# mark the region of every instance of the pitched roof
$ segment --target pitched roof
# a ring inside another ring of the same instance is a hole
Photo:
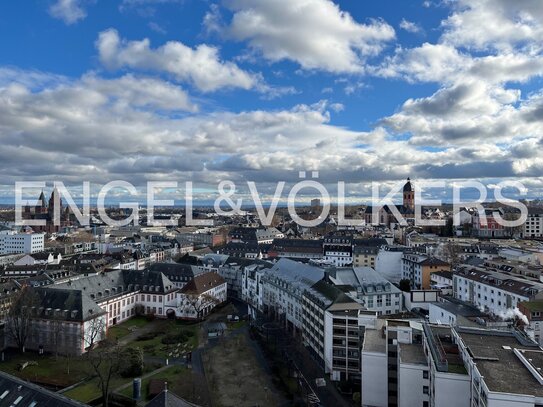
[[[88,294],[79,290],[69,289],[57,289],[53,290],[49,288],[36,288],[35,291],[39,297],[39,301],[36,308],[36,312],[37,316],[47,319],[61,316],[63,320],[72,321],[85,321],[106,313],[107,312],[100,307],[90,298]]]
[[[150,402],[145,405],[145,407],[198,407],[197,405],[189,402],[179,397],[170,391],[164,390],[150,401]]]
[[[327,309],[330,305],[340,303],[346,303],[355,302],[354,300],[333,284],[329,283],[324,280],[321,280],[316,283],[306,290],[306,296],[312,299],[316,303],[323,309]]]
[[[210,272],[206,273],[203,273],[194,277],[194,278],[181,289],[181,292],[188,294],[195,294],[199,295],[225,283],[225,279],[215,272]]]
[[[0,405],[4,406],[29,406],[33,405],[39,407],[84,407],[85,404],[80,403],[36,385],[22,380],[3,372],[0,372]]]

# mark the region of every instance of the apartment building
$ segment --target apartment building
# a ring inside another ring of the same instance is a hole
[[[341,267],[353,264],[353,240],[351,236],[337,235],[332,235],[330,236],[326,236],[323,240],[323,259],[334,266]]]
[[[263,308],[265,313],[274,318],[283,325],[287,330],[295,335],[300,335],[303,322],[303,313],[302,308],[304,292],[318,281],[323,279],[324,275],[324,269],[282,258],[275,264],[260,278],[263,285]]]
[[[31,254],[44,251],[44,233],[19,233],[9,230],[4,231],[0,231],[0,255],[13,254]]]
[[[450,327],[427,325],[416,321],[402,320],[381,321],[377,330],[366,330],[362,353],[362,406],[392,407],[431,406],[447,407],[470,406],[469,389],[469,375],[459,354],[457,345],[453,340]]]
[[[306,290],[303,296],[303,317],[302,336],[305,344],[327,374],[329,374],[332,380],[359,382],[360,378],[360,352],[366,325],[375,329],[376,313],[366,310],[357,302],[331,283],[321,280]]]
[[[344,291],[361,303],[367,310],[376,312],[379,315],[387,315],[399,313],[403,310],[403,296],[399,289],[370,267],[346,267],[329,270],[328,277],[334,284],[342,286]]]
[[[543,299],[543,283],[534,278],[505,272],[488,269],[481,267],[462,267],[453,274],[453,290],[455,298],[468,302],[493,314],[498,315],[506,315],[508,310],[516,308],[520,302]]]
[[[528,207],[528,216],[524,225],[521,233],[521,237],[526,238],[539,238],[543,237],[543,207]]]
[[[464,389],[465,393],[455,392],[449,396],[457,399],[465,394],[471,396],[468,406],[501,407],[537,407],[543,404],[543,376],[541,372],[543,365],[543,350],[534,342],[516,330],[509,331],[459,327],[451,331],[453,341],[458,345],[459,353],[469,374],[469,389]]]
[[[411,281],[411,287],[417,289],[431,289],[431,274],[435,272],[450,271],[450,264],[437,258],[415,253],[405,252],[402,257],[402,278]]]

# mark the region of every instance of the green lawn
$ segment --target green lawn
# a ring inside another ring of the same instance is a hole
[[[65,396],[84,403],[88,403],[100,397],[101,395],[101,391],[99,387],[98,379],[93,379],[80,385],[62,394]],[[110,387],[112,390],[127,382],[127,378],[114,377],[111,381]]]
[[[74,384],[84,379],[87,375],[87,362],[82,358],[68,358],[60,357],[56,358],[50,355],[42,356],[32,352],[28,352],[24,354],[7,354],[5,362],[0,362],[0,370],[4,371],[20,378],[45,384],[64,387]],[[29,366],[20,372],[17,366],[27,361],[33,361],[37,362],[37,366]]]
[[[132,318],[127,321],[117,325],[111,326],[108,330],[108,336],[109,338],[118,340],[124,337],[130,333],[135,329],[136,333],[138,328],[142,328],[151,322],[145,317],[141,316],[137,316]]]
[[[198,337],[199,325],[195,324],[190,325],[179,321],[171,321],[162,320],[154,322],[156,326],[156,336],[148,339],[142,340],[135,339],[129,342],[126,346],[131,347],[137,347],[143,349],[144,354],[154,356],[163,357],[167,357],[169,353],[173,353],[176,349],[180,355],[181,354],[192,350],[198,346]],[[162,339],[169,335],[173,335],[181,332],[186,332],[188,333],[186,341],[168,345],[162,343]]]
[[[141,388],[142,395],[141,400],[147,400],[148,396],[148,387],[151,379],[160,379],[168,382],[168,389],[181,396],[187,391],[182,390],[187,387],[187,383],[192,382],[192,371],[186,367],[180,366],[173,366],[142,380],[142,390]],[[122,390],[120,393],[128,397],[132,397],[132,386],[130,385]]]
[[[99,387],[98,379],[94,378],[62,394],[63,395],[82,402],[87,403],[101,396],[101,391]],[[112,378],[110,386],[111,391],[133,380],[133,378],[124,378],[117,375]],[[157,369],[156,365],[149,366],[145,365],[143,375],[147,374]]]

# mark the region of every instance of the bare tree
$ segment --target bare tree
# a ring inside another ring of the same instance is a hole
[[[86,322],[86,327],[83,331],[83,336],[82,338],[85,349],[93,349],[96,344],[105,338],[106,334],[106,326],[105,319],[101,317],[98,317]]]
[[[182,306],[187,307],[195,312],[198,320],[203,319],[205,310],[209,307],[217,305],[220,301],[215,297],[211,295],[207,294],[197,295],[199,294],[185,294],[184,304]]]
[[[96,375],[102,395],[102,404],[104,407],[108,407],[111,390],[110,386],[113,378],[119,374],[123,361],[122,350],[120,346],[111,341],[107,340],[102,342],[101,346],[89,348],[86,356],[93,373]]]
[[[25,346],[30,333],[33,315],[33,311],[39,304],[39,298],[36,292],[32,288],[24,286],[20,291],[18,291],[13,299],[12,304],[7,316],[6,325],[6,334],[16,345],[21,352],[25,352]]]

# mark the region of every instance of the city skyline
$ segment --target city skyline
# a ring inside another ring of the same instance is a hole
[[[541,195],[540,134],[542,51],[541,42],[543,6],[536,2],[479,1],[403,2],[338,2],[307,0],[300,2],[161,0],[125,0],[118,2],[63,0],[31,3],[9,2],[2,5],[2,34],[17,41],[3,41],[0,74],[3,180],[0,192],[3,200],[12,198],[15,180],[60,180],[75,187],[85,180],[100,185],[119,178],[143,187],[147,180],[191,181],[205,189],[214,189],[222,178],[241,184],[253,180],[265,191],[272,192],[276,182],[297,183],[299,171],[318,170],[323,185],[346,181],[346,195],[353,198],[368,197],[371,180],[390,184],[407,178],[457,180],[478,178],[491,186],[504,179],[522,180],[533,198]],[[500,24],[479,24],[487,19]]]

